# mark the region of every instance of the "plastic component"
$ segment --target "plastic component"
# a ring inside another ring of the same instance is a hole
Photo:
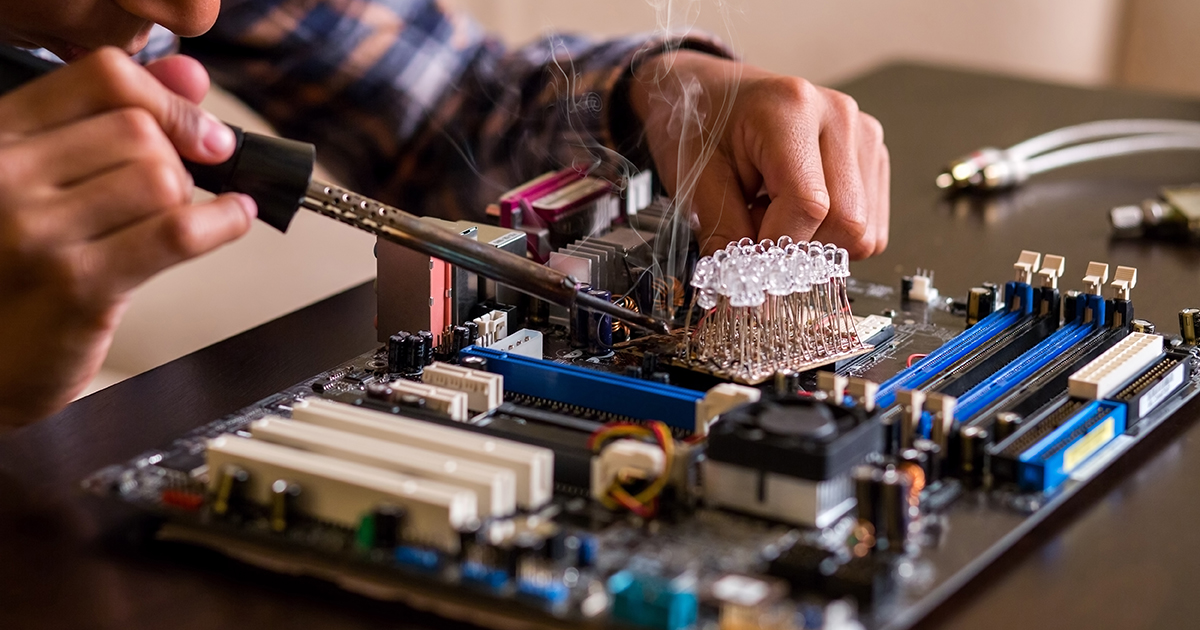
[[[424,369],[421,379],[424,383],[465,393],[467,397],[467,406],[470,411],[479,412],[490,411],[500,406],[504,398],[504,380],[503,375],[436,362]]]
[[[425,408],[446,416],[453,420],[464,422],[469,418],[469,394],[464,391],[401,379],[390,383],[396,397],[401,397],[407,394],[423,399]]]
[[[673,427],[691,431],[695,426],[697,404],[704,394],[679,387],[621,376],[569,365],[473,346],[463,350],[459,357],[476,356],[487,358],[489,371],[503,375],[506,390],[525,395],[641,420],[660,420]]]
[[[311,181],[315,162],[315,147],[311,144],[252,133],[230,125],[238,141],[233,156],[226,162],[212,166],[185,162],[185,166],[192,175],[197,186],[214,193],[237,192],[249,195],[257,202],[259,219],[282,232],[286,231],[306,194]]]
[[[655,630],[684,630],[695,625],[698,613],[698,601],[695,590],[694,579],[686,575],[672,580],[655,576],[639,575],[627,570],[618,572],[609,578],[607,585],[612,598],[611,618],[617,622]]]
[[[1049,492],[1061,485],[1075,469],[1114,438],[1124,432],[1126,427],[1126,408],[1125,404],[1106,401],[1093,401],[1062,425],[1021,454],[1019,468],[1019,484],[1022,490],[1034,492]]]
[[[708,390],[696,406],[696,418],[695,433],[706,436],[710,426],[722,414],[739,406],[759,401],[762,395],[762,391],[756,388],[732,383],[722,383]]]
[[[478,499],[477,511],[481,516],[508,517],[515,512],[515,477],[511,470],[412,446],[360,435],[313,424],[276,417],[268,417],[251,423],[250,430],[253,438],[414,476],[459,486],[473,491]]]
[[[454,552],[459,544],[457,529],[477,519],[477,498],[470,490],[318,454],[260,441],[230,436],[222,436],[208,441],[205,459],[211,471],[221,471],[231,464],[250,474],[243,486],[244,497],[255,505],[268,506],[271,502],[271,487],[276,480],[285,479],[304,488],[303,514],[307,516],[352,528],[357,526],[362,515],[385,503],[399,505],[407,510],[403,535]],[[209,484],[214,492],[220,487],[222,474],[214,474]]]
[[[591,497],[598,500],[608,495],[609,490],[615,480],[623,476],[635,475],[639,478],[649,481],[661,476],[665,472],[666,460],[663,450],[657,445],[639,441],[626,439],[616,441],[606,446],[600,454],[592,460],[591,489]]]
[[[534,359],[541,359],[543,355],[543,334],[539,331],[528,329],[522,329],[488,346],[492,349]]]
[[[1121,385],[1149,367],[1163,353],[1163,338],[1158,335],[1132,332],[1114,346],[1089,363],[1069,378],[1068,389],[1071,396],[1092,400],[1106,398]]]
[[[512,470],[516,478],[516,500],[519,507],[534,509],[547,503],[552,496],[554,481],[554,454],[552,450],[470,432],[459,429],[319,399],[312,399],[294,404],[293,419],[426,449]]]

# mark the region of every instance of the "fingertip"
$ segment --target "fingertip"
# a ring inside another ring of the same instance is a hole
[[[222,161],[231,157],[237,142],[236,136],[230,127],[207,111],[201,113],[200,122],[200,133],[204,149],[213,160]]]
[[[210,78],[207,71],[201,63],[195,59],[184,55],[173,55],[147,63],[145,68],[168,89],[194,103],[199,104],[207,94],[211,86]]]
[[[258,215],[258,210],[257,205],[254,199],[248,195],[240,193],[232,193],[230,194],[238,204],[241,210],[247,218],[249,225]]]

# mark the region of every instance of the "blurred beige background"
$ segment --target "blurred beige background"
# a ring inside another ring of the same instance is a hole
[[[665,27],[702,29],[719,35],[750,63],[824,83],[837,82],[894,60],[920,61],[1083,85],[1122,85],[1145,89],[1200,95],[1200,66],[1194,45],[1200,42],[1200,0],[444,0],[467,11],[511,43],[524,43],[554,30],[610,35]],[[116,338],[104,370],[93,389],[146,370],[369,279],[374,275],[373,238],[309,213],[301,213],[286,238],[260,223],[246,239],[211,255],[161,274],[138,291]],[[208,103],[222,118],[264,130],[245,109],[218,93]]]

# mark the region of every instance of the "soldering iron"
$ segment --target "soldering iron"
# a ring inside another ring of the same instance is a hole
[[[577,307],[610,315],[631,325],[658,333],[669,333],[669,326],[663,321],[579,291],[580,282],[571,276],[524,258],[435,227],[404,211],[335,185],[314,179],[315,148],[312,144],[248,132],[231,125],[237,141],[232,157],[222,164],[204,165],[183,161],[199,188],[215,193],[238,192],[252,197],[258,205],[258,218],[284,233],[298,210],[305,208],[483,276],[554,304],[568,308]],[[5,93],[62,66],[14,48],[0,46],[0,93]]]

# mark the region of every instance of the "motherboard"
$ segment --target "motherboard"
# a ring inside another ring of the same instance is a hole
[[[558,173],[512,191],[493,208],[494,224],[444,226],[568,271],[594,294],[675,323],[672,334],[645,334],[605,315],[559,309],[432,260],[380,246],[380,348],[195,430],[154,451],[98,471],[82,482],[87,491],[137,506],[162,518],[161,538],[202,545],[274,571],[320,577],[353,591],[493,628],[794,629],[910,628],[973,579],[1200,392],[1200,310],[1180,305],[1179,322],[1150,322],[1135,317],[1136,269],[1065,260],[1051,254],[1014,251],[1013,278],[984,279],[964,296],[940,296],[930,271],[882,285],[854,280],[845,251],[825,244],[742,240],[703,258],[654,203],[628,205],[602,184]]]

